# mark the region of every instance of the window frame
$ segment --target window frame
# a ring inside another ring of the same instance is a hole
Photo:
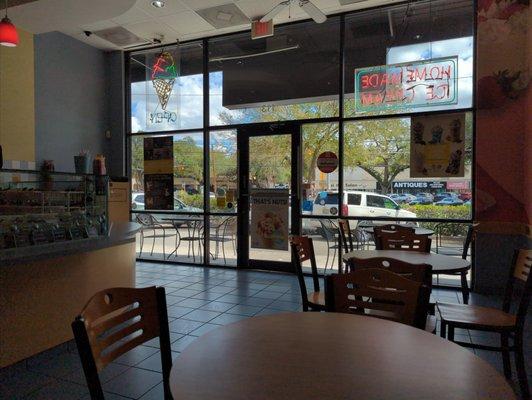
[[[234,130],[244,126],[264,125],[264,122],[227,125],[210,125],[209,96],[210,92],[209,71],[209,47],[214,39],[239,35],[250,31],[246,30],[161,45],[149,46],[142,49],[129,50],[124,52],[124,120],[125,131],[124,138],[124,143],[126,151],[125,170],[127,176],[131,177],[131,149],[130,140],[132,136],[140,135],[144,136],[173,135],[184,133],[203,133],[203,175],[205,183],[210,183],[210,132]],[[151,51],[181,44],[188,45],[197,43],[203,48],[203,126],[198,128],[131,133],[131,90],[129,70],[131,55],[143,51]],[[476,52],[473,50],[472,97],[472,102],[470,107],[434,111],[426,110],[415,112],[399,112],[382,115],[345,116],[345,51],[346,17],[358,14],[384,10],[400,6],[406,6],[409,2],[405,1],[393,4],[371,7],[359,10],[342,12],[329,15],[329,17],[339,17],[339,33],[338,44],[339,48],[338,75],[338,116],[332,117],[289,120],[291,124],[302,126],[307,124],[332,122],[338,124],[338,153],[339,157],[338,176],[338,209],[341,209],[344,193],[349,190],[344,189],[344,169],[343,164],[344,142],[344,124],[351,121],[355,121],[390,118],[399,118],[428,115],[459,113],[471,113],[472,117],[471,190],[472,195],[470,217],[465,219],[417,218],[409,220],[415,222],[472,223],[475,215],[475,202],[476,118]],[[191,212],[186,214],[193,214],[202,215],[205,220],[205,229],[210,229],[209,220],[213,217],[234,216],[234,213],[210,212],[209,190],[204,190],[204,206],[202,212]],[[473,48],[476,49],[477,34],[476,30],[477,24],[475,9],[475,2],[471,1],[473,16],[471,23],[471,34],[473,42]],[[371,217],[372,220],[387,220],[407,221],[410,219],[389,217]],[[300,218],[317,219],[330,217],[318,215],[304,215],[300,209]],[[301,20],[276,25],[280,27],[304,23],[310,20]],[[362,220],[371,218],[344,216],[349,220]],[[205,241],[205,254],[209,254],[209,241]],[[175,214],[177,211],[157,211],[157,213]],[[130,214],[153,211],[136,211],[130,208]],[[430,3],[426,0],[414,0],[414,3]],[[209,257],[206,257],[202,264],[209,265]]]

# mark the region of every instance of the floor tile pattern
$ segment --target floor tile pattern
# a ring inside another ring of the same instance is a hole
[[[253,271],[238,271],[231,269],[221,269],[137,262],[137,287],[157,285],[166,287],[171,345],[174,358],[198,337],[220,326],[251,317],[289,311],[301,311],[301,302],[297,280],[291,275]],[[74,342],[68,342],[4,369],[0,369],[0,399],[90,399]],[[152,340],[125,354],[106,367],[100,376],[107,399],[163,399],[161,367],[157,340]],[[498,337],[465,330],[457,330],[456,337],[464,341],[475,341],[487,344],[495,344]],[[461,293],[451,290],[433,289],[433,300],[456,303],[461,302]],[[529,378],[532,382],[532,329],[529,317],[525,340]],[[476,350],[476,354],[493,364],[498,370],[502,371],[502,362],[499,354]],[[498,306],[498,299],[474,294],[470,303],[491,306]]]

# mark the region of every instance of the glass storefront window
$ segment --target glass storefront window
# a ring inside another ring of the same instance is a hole
[[[324,24],[306,22],[291,26],[276,27],[275,36],[252,41],[248,32],[215,39],[209,41],[210,122],[211,126],[330,117],[338,116],[339,30],[339,19],[331,16]]]
[[[203,192],[204,188],[203,179],[203,137],[202,133],[185,133],[181,134],[171,135],[173,143],[173,183],[174,211],[183,213],[190,212],[199,212],[203,210]],[[144,139],[151,136],[131,136],[131,153],[132,163],[131,167],[132,183],[132,210],[143,210],[146,206],[140,200],[145,198],[145,190],[144,183],[145,179],[144,170]]]
[[[230,130],[226,131],[210,131],[210,212],[228,212],[232,213],[236,212],[236,197],[238,180],[237,167],[237,135],[235,130]]]
[[[203,102],[202,47],[198,42],[186,45],[170,46],[166,48],[131,54],[129,62],[130,66],[131,112],[131,133],[201,128],[203,124]]]
[[[345,28],[345,77],[344,116],[349,117],[361,117],[369,115],[382,115],[467,108],[472,106],[473,77],[473,3],[469,1],[437,1],[417,2],[354,14],[346,17]]]
[[[464,176],[450,177],[412,177],[411,164],[411,118],[390,118],[352,121],[344,123],[344,197],[341,208],[342,215],[352,217],[369,217],[464,219],[471,218],[472,179],[471,174],[472,132],[472,113],[465,113]],[[426,140],[427,151],[437,152],[436,143],[430,143],[433,139]],[[453,137],[441,138],[445,151]],[[441,170],[445,172],[445,167],[452,155],[450,153],[443,156],[445,162]],[[335,207],[324,202],[323,209]],[[335,192],[331,192],[327,196],[334,196]],[[458,116],[462,113],[457,113],[450,116]]]
[[[334,204],[338,205],[338,195],[323,196],[332,190],[337,190],[338,184],[338,169],[330,173],[323,172],[318,167],[318,160],[319,156],[326,152],[330,152],[334,154],[338,157],[338,123],[319,123],[315,124],[304,124],[302,127],[302,157],[303,161],[302,180],[302,211],[303,215],[316,214],[321,214],[321,203]]]

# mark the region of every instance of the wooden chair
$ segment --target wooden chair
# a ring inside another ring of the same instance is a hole
[[[531,295],[532,281],[530,277],[532,264],[532,250],[517,250],[514,255],[513,264],[506,287],[502,310],[494,308],[468,305],[437,303],[437,307],[441,318],[441,336],[465,347],[502,352],[504,372],[507,379],[511,379],[510,351],[515,352],[516,367],[522,396],[525,400],[530,398],[530,394],[525,367],[525,362],[523,350],[523,330]],[[454,340],[454,332],[455,328],[499,333],[501,337],[501,346],[490,346],[473,343],[466,343]],[[515,312],[512,312],[512,304],[517,297]],[[509,339],[513,339],[513,345],[509,346]]]
[[[354,257],[349,260],[349,270],[352,271],[363,268],[375,268],[387,270],[406,278],[422,284],[430,290],[423,290],[424,298],[421,298],[419,302],[420,309],[418,313],[420,320],[415,322],[415,326],[433,333],[436,331],[436,319],[434,315],[434,304],[430,305],[430,294],[432,286],[432,266],[427,264],[413,264],[390,258],[379,257],[362,259]]]
[[[321,311],[325,310],[325,298],[324,293],[320,291],[320,286],[312,238],[304,236],[291,236],[290,242],[295,269],[299,284],[301,293],[303,311]],[[304,278],[303,269],[303,262],[308,260],[310,261],[314,292],[307,293],[306,283]]]
[[[407,232],[400,232],[390,233],[382,231],[376,238],[376,248],[379,250],[398,250],[413,251],[429,253],[431,246],[431,239],[425,235],[416,235],[415,233]]]
[[[420,313],[422,308],[419,304],[421,299],[426,297],[427,287],[420,283],[403,277],[390,271],[379,268],[363,268],[344,274],[333,274],[326,277],[326,311],[360,314],[392,320],[414,326],[421,320]]]
[[[373,233],[375,245],[375,249],[380,249],[383,247],[380,243],[380,237],[382,233],[388,234],[403,233],[415,234],[415,229],[412,227],[403,225],[395,224],[385,224],[387,225],[375,226],[373,228]]]
[[[352,232],[350,228],[349,221],[345,219],[339,219],[338,221],[341,238],[342,246],[343,244],[344,253],[346,253],[354,251],[353,237]]]
[[[141,289],[129,288],[112,288],[96,293],[85,306],[80,315],[76,317],[72,324],[72,328],[89,390],[92,399],[103,400],[104,396],[98,373],[111,362],[121,355],[155,337],[159,337],[165,399],[172,399],[169,386],[169,377],[172,363],[165,292],[164,288],[153,286]]]

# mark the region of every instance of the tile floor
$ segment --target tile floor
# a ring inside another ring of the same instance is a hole
[[[296,278],[289,275],[250,271],[242,271],[138,262],[137,267],[137,286],[163,285],[166,289],[173,356],[177,357],[196,338],[217,327],[250,317],[288,311],[297,311],[301,310],[299,290]],[[0,370],[0,399],[90,399],[74,342],[69,342],[6,368]],[[120,357],[108,366],[100,375],[107,399],[163,399],[161,369],[157,340],[153,340]],[[456,336],[465,341],[475,340],[488,344],[493,343],[496,337],[465,331],[457,331]],[[461,298],[456,291],[433,289],[433,300],[449,302],[460,302]],[[525,342],[528,362],[527,371],[532,382],[532,325],[529,317]],[[502,363],[498,354],[475,350],[478,355],[494,365],[498,370],[502,371]],[[488,297],[472,294],[472,304],[497,305],[495,300]]]

